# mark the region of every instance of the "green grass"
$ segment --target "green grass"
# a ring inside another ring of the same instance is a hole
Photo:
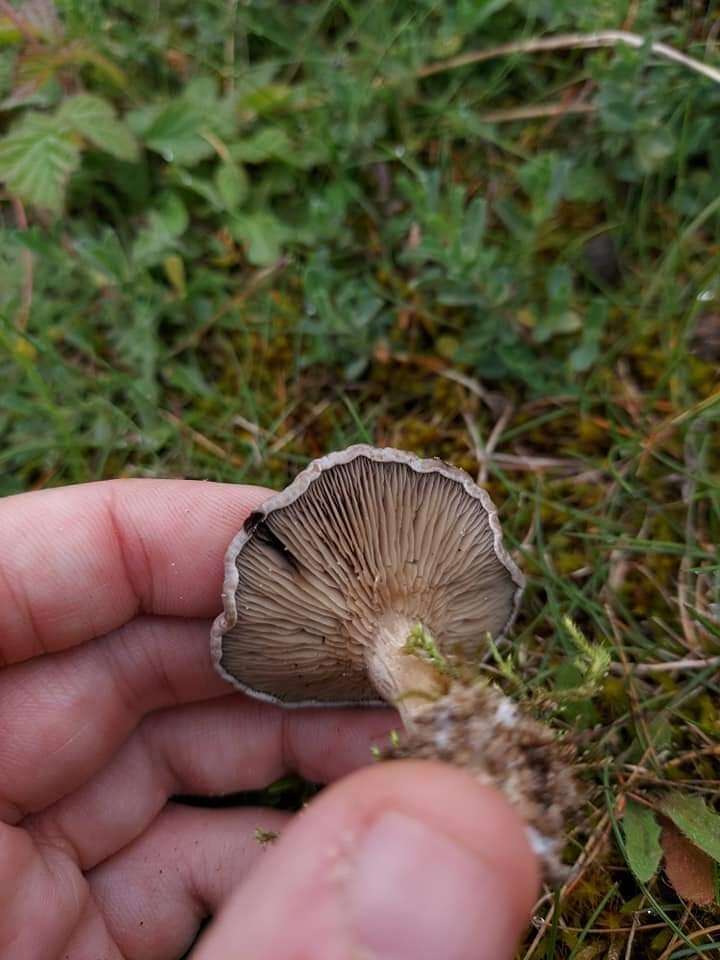
[[[115,476],[181,476],[283,485],[311,457],[362,439],[443,457],[477,474],[482,447],[494,436],[485,479],[530,582],[512,647],[501,650],[526,697],[553,703],[556,722],[578,740],[589,799],[567,849],[583,866],[571,889],[544,901],[520,957],[558,958],[707,956],[712,952],[711,911],[682,903],[661,872],[646,885],[635,880],[625,861],[620,816],[629,797],[655,805],[668,789],[711,796],[718,788],[719,680],[712,667],[655,672],[647,666],[720,653],[720,459],[718,441],[720,338],[720,85],[643,48],[518,53],[424,76],[427,66],[465,52],[552,33],[626,27],[719,67],[716,3],[605,2],[341,0],[309,3],[235,2],[104,3],[64,0],[54,36],[0,22],[0,175],[8,186],[0,215],[0,494]],[[587,697],[583,664],[564,617],[611,652],[612,666]],[[517,107],[538,115],[513,120]]]

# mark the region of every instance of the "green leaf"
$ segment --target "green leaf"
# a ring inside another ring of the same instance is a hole
[[[282,250],[282,245],[288,237],[290,231],[275,217],[269,213],[261,211],[256,213],[235,217],[231,225],[231,229],[234,236],[247,245],[247,257],[250,262],[258,266],[267,266],[276,262],[280,257]]]
[[[593,365],[600,352],[602,334],[606,324],[608,315],[608,306],[606,302],[596,298],[589,305],[582,327],[582,335],[580,344],[570,353],[569,358],[570,368],[577,373],[585,372]]]
[[[226,209],[231,212],[235,210],[242,204],[248,193],[248,181],[245,170],[240,166],[231,161],[221,163],[215,175],[215,185]]]
[[[58,118],[31,112],[12,129],[10,133],[0,141],[0,179],[5,182],[10,193],[27,203],[57,213],[62,209],[67,181],[80,162],[80,149],[65,125],[60,122]]]
[[[573,273],[566,264],[556,264],[548,270],[546,277],[546,285],[548,296],[548,304],[541,312],[532,335],[537,343],[543,343],[556,335],[574,332],[581,326],[581,317],[572,309],[573,289]]]
[[[135,263],[151,266],[160,262],[175,248],[178,240],[188,226],[188,213],[180,197],[174,193],[166,193],[157,208],[149,212],[147,224],[139,233],[133,246],[132,258]]]
[[[720,815],[707,807],[704,798],[700,796],[692,796],[680,793],[672,793],[664,799],[661,805],[662,812],[677,826],[680,831],[700,849],[720,864]]]
[[[82,94],[70,98],[64,102],[57,116],[95,146],[119,159],[131,162],[138,159],[139,153],[137,141],[125,123],[117,119],[111,105],[101,98],[90,94]]]
[[[218,98],[216,80],[206,77],[197,77],[188,84],[180,95],[154,105],[142,107],[130,113],[126,119],[131,128],[145,143],[148,148],[162,155],[167,162],[183,166],[192,166],[218,153],[216,137],[223,143],[232,139],[236,132],[237,117],[233,100],[229,98]]]
[[[80,261],[87,270],[90,277],[100,288],[109,285],[119,285],[128,281],[128,259],[116,233],[107,227],[99,237],[82,235],[74,242],[74,247]]]
[[[677,149],[676,139],[670,130],[666,128],[659,128],[640,134],[635,143],[635,159],[641,171],[646,174],[650,174],[661,168],[667,159],[676,155]]]
[[[518,169],[518,179],[531,200],[530,216],[535,225],[539,225],[551,215],[564,193],[574,162],[568,157],[562,156],[552,151],[537,153]]]
[[[208,126],[208,115],[198,104],[182,99],[165,104],[156,110],[146,110],[130,115],[129,120],[136,133],[141,136],[148,148],[160,154],[166,161],[191,166],[213,155],[215,151],[212,145],[201,134]]]
[[[12,91],[17,60],[17,55],[14,53],[4,52],[0,54],[0,99],[6,96]],[[2,35],[0,30],[0,48],[2,45]]]
[[[656,874],[662,858],[662,849],[660,841],[661,828],[652,810],[629,800],[622,821],[623,832],[625,837],[625,853],[630,868],[639,881],[646,883]]]
[[[254,163],[260,163],[277,158],[282,159],[286,157],[291,149],[290,141],[287,134],[282,128],[274,127],[266,127],[255,134],[236,144],[231,148],[234,159],[241,162]]]

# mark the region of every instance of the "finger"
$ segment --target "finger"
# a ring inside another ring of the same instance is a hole
[[[112,634],[64,652],[3,669],[0,678],[0,819],[14,824],[23,814],[41,809],[86,781],[116,750],[145,713],[183,701],[200,700],[229,693],[231,688],[216,675],[209,656],[209,622],[145,617],[136,620]]]
[[[118,960],[129,960],[123,956],[108,931],[106,924],[93,899],[90,896],[69,939],[57,953],[42,953],[42,960],[47,960],[51,957],[58,960]],[[31,960],[24,955],[17,960]]]
[[[87,884],[75,865],[61,850],[53,846],[36,847],[26,831],[0,823],[0,956],[5,960],[45,960],[56,957],[59,948],[67,942],[87,904],[89,894]]]
[[[137,619],[114,633],[71,650],[0,670],[0,819],[16,824],[22,816],[44,808],[89,780],[117,750],[145,714],[173,704],[230,694],[230,687],[214,672],[209,655],[209,626],[208,622],[145,617]],[[311,711],[319,726],[347,731],[358,724],[360,730],[387,729],[394,721],[358,721],[358,715],[367,711]],[[248,710],[253,718],[266,717],[265,723],[281,734],[280,710],[269,706],[262,712],[254,700]],[[308,742],[303,754],[308,770],[313,744]],[[303,713],[287,712],[291,727]],[[199,744],[202,754],[212,756],[207,743]],[[187,744],[197,744],[197,737],[188,734]],[[267,780],[251,783],[251,787],[264,786]],[[238,743],[246,742],[238,731]]]
[[[502,960],[510,957],[528,918],[538,886],[538,869],[517,815],[498,792],[480,785],[463,772],[440,764],[403,761],[357,772],[324,792],[290,825],[201,940],[192,960],[216,960],[231,956],[251,957],[255,960],[347,960],[368,956],[376,960]]]
[[[115,629],[139,612],[188,617],[210,617],[219,609],[225,547],[247,517],[271,492],[260,488],[193,481],[116,480],[18,495],[0,501],[0,664],[24,660],[41,653],[61,650]]]
[[[161,711],[148,717],[107,765],[79,789],[22,823],[37,839],[69,849],[81,868],[86,871],[112,855],[144,832],[173,794],[218,795],[264,787],[284,774],[295,771],[310,781],[326,783],[372,761],[371,746],[383,740],[397,721],[397,715],[391,710],[310,709],[292,712],[235,694],[221,700]]]
[[[274,834],[284,828],[289,815],[277,811],[249,808],[238,810],[201,810],[171,805],[137,841],[88,875],[90,889],[99,907],[110,935],[123,956],[139,960],[176,960],[189,948],[203,919],[217,910],[232,890],[240,884],[252,867],[265,857],[267,849],[255,836],[258,829]],[[237,956],[252,957],[251,953],[239,952]]]
[[[47,960],[51,958],[120,960],[124,958],[159,960],[179,957],[192,940],[202,918],[214,910],[264,851],[254,835],[258,827],[271,833],[282,829],[288,815],[276,811],[252,810],[204,811],[170,805],[141,838],[85,878],[67,853],[54,844],[35,844],[25,830],[0,824],[0,956],[5,960]]]

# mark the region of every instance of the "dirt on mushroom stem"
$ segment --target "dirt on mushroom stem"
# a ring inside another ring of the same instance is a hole
[[[461,676],[462,671],[443,656],[431,632],[421,623],[396,614],[387,614],[380,621],[374,646],[367,658],[369,675],[380,694],[397,708],[404,725],[404,736],[392,738],[388,747],[377,754],[379,759],[438,759],[467,770],[483,784],[499,788],[524,820],[529,844],[540,859],[545,879],[555,886],[567,878],[568,871],[560,858],[566,826],[579,807],[580,793],[570,766],[575,754],[573,745],[558,740],[552,729],[527,715],[510,699],[478,677]]]

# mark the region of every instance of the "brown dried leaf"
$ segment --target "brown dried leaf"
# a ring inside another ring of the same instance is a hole
[[[713,904],[715,899],[714,868],[713,860],[690,841],[668,820],[663,819],[661,842],[665,859],[665,872],[673,887],[681,898],[695,904],[705,906]]]

